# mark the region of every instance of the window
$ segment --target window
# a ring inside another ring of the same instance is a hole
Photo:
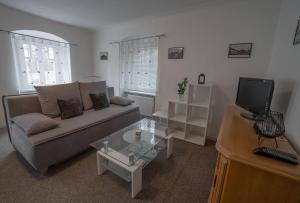
[[[158,38],[154,37],[152,38],[142,39],[136,40],[124,41],[120,43],[120,87],[121,91],[135,91],[147,93],[156,93],[157,78],[158,64]]]
[[[19,92],[33,91],[35,85],[49,85],[66,83],[71,81],[70,58],[69,44],[62,42],[57,42],[50,40],[43,39],[29,36],[21,34],[11,34],[13,48],[15,61],[16,71],[18,82]]]

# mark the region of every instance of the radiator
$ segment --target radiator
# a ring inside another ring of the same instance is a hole
[[[136,105],[138,105],[140,108],[140,112],[143,116],[147,116],[151,117],[154,112],[155,102],[155,96],[150,95],[146,95],[135,93],[133,93],[127,92],[127,97],[130,99],[134,100]]]

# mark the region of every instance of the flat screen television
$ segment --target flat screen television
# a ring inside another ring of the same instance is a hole
[[[239,80],[238,90],[236,100],[236,105],[237,105],[252,113],[241,113],[241,116],[253,120],[267,116],[270,110],[271,103],[274,89],[274,80],[251,78],[240,77]]]

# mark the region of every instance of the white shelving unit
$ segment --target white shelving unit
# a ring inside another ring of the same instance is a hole
[[[183,101],[179,100],[173,100],[169,101],[168,106],[168,112],[158,111],[153,114],[154,119],[167,123],[169,127],[176,129],[172,133],[173,137],[193,143],[198,144],[204,146],[205,144],[207,132],[208,123],[210,115],[210,108],[212,92],[213,85],[210,83],[202,85],[194,84],[189,84],[187,91],[186,100]]]

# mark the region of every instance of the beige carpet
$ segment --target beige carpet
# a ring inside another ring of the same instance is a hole
[[[214,142],[208,141],[206,146],[202,147],[177,140],[175,140],[174,147],[174,154],[167,162],[160,159],[155,160],[143,170],[143,189],[133,201],[130,195],[130,184],[110,172],[106,172],[103,176],[96,176],[96,156],[94,150],[90,150],[70,160],[51,168],[46,176],[40,175],[28,166],[24,161],[14,150],[9,143],[6,132],[1,131],[0,134],[0,202],[171,202],[207,202],[212,181],[217,154],[215,149]]]

